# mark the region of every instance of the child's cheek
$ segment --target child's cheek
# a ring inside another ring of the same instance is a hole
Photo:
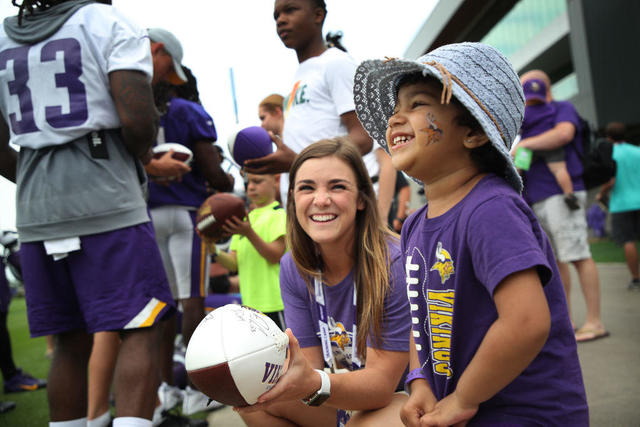
[[[426,117],[428,124],[427,128],[419,129],[423,132],[427,133],[427,144],[436,143],[440,141],[442,137],[443,133],[438,124],[433,113],[429,112]]]

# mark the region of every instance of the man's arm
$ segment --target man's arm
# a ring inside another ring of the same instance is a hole
[[[362,155],[369,153],[373,146],[372,140],[358,119],[355,111],[350,111],[341,115],[341,120],[347,128],[348,132],[348,137],[357,147]]]
[[[210,185],[213,188],[218,191],[228,192],[233,190],[233,183],[228,176],[222,169],[220,165],[220,158],[218,154],[210,141],[196,141],[194,144],[194,158],[196,163],[201,170],[203,175]]]
[[[0,113],[0,175],[12,182],[16,183],[17,157],[17,152],[9,145],[10,135],[9,129],[4,117]]]
[[[243,166],[244,170],[248,173],[259,174],[276,174],[288,172],[296,156],[296,153],[284,143],[279,135],[274,135],[270,130],[269,133],[270,136],[277,148],[276,151],[261,158],[246,160]]]
[[[115,103],[116,109],[122,125],[122,133],[125,145],[132,154],[141,159],[149,160],[149,151],[156,137],[158,122],[158,115],[154,103],[151,86],[146,75],[142,72],[130,70],[119,70],[109,73],[111,93]]]
[[[575,135],[576,129],[573,123],[569,122],[559,122],[551,129],[535,136],[523,139],[517,144],[517,147],[523,147],[535,150],[553,150],[564,146],[573,141]]]

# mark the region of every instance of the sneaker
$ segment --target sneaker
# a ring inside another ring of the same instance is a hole
[[[640,290],[640,280],[638,279],[632,279],[629,283],[627,289],[631,291],[632,290]]]
[[[164,410],[169,410],[173,408],[182,403],[183,399],[183,392],[180,388],[173,386],[168,385],[166,382],[162,382],[158,390],[158,396],[161,403],[161,408]]]
[[[3,413],[7,412],[15,408],[16,405],[15,402],[9,401],[0,401],[0,414]]]
[[[219,408],[224,405],[216,401],[212,400],[200,391],[187,386],[184,392],[184,397],[182,409],[182,413],[185,415],[191,415],[203,411],[207,411]]]
[[[564,200],[565,204],[569,207],[570,210],[577,210],[581,207],[578,200],[574,193],[569,193],[564,196]]]
[[[14,375],[10,378],[4,382],[4,393],[10,393],[26,391],[33,391],[42,388],[46,387],[47,381],[43,379],[37,379],[19,369],[18,369]]]

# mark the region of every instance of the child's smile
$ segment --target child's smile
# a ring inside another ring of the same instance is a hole
[[[400,86],[394,114],[389,119],[387,131],[387,139],[394,167],[426,183],[442,178],[458,168],[468,156],[462,142],[464,138],[465,129],[456,123],[456,118],[459,113],[456,107],[450,104],[440,104],[441,90],[436,82],[422,81]]]
[[[413,141],[414,137],[409,135],[407,135],[401,134],[403,135],[398,135],[394,136],[390,146],[391,150],[394,150]]]

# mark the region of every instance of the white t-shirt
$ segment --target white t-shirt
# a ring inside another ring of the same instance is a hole
[[[283,142],[297,153],[318,140],[345,135],[349,132],[339,116],[355,109],[353,94],[354,77],[357,66],[356,61],[345,52],[336,48],[329,48],[319,56],[310,58],[301,63],[294,76],[294,84],[291,91],[284,101],[284,113],[285,117],[283,135]],[[286,205],[289,175],[282,174],[281,181],[281,195],[284,207]],[[373,156],[373,161],[366,162],[369,173],[378,174],[378,164],[372,151],[368,156]]]
[[[84,135],[93,130],[117,128],[121,126],[109,88],[109,73],[118,70],[135,70],[143,72],[151,79],[153,69],[147,32],[132,23],[111,6],[90,3],[76,11],[54,35],[31,46],[18,44],[7,36],[4,27],[0,27],[0,100],[4,117],[10,128],[11,142],[20,146],[36,149],[66,143]],[[26,85],[30,90],[10,89]]]

